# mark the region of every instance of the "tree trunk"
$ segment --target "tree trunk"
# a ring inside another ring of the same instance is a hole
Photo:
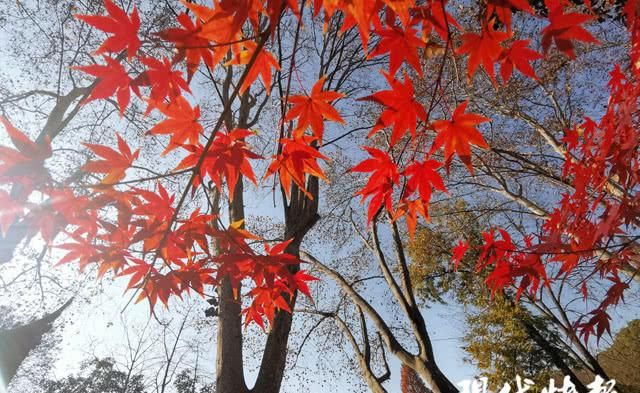
[[[278,393],[280,389],[286,364],[287,350],[287,344],[292,324],[293,314],[285,311],[281,311],[276,314],[271,331],[268,337],[256,385],[251,391],[257,393]],[[315,224],[319,218],[317,213],[318,209],[319,185],[317,178],[311,177],[307,185],[307,191],[312,195],[313,199],[307,198],[305,194],[295,186],[292,187],[290,202],[287,206],[285,199],[285,239],[294,239],[287,248],[285,252],[300,257],[300,246],[304,237]],[[297,290],[290,301],[290,309],[294,309],[297,298]],[[291,274],[299,271],[299,266],[293,264],[290,268]]]
[[[42,318],[31,322],[25,325],[15,327],[11,329],[0,330],[0,383],[7,387],[21,365],[26,358],[31,350],[35,349],[41,342],[43,335],[50,331],[53,323],[72,302],[72,298],[54,312],[46,315]]]
[[[232,287],[228,279],[224,279],[221,285],[218,289],[219,305],[219,313],[217,331],[216,379],[216,393],[244,393],[248,391],[244,380],[243,361],[241,308],[239,300],[234,299]]]
[[[434,393],[458,393],[459,389],[444,375],[435,362],[418,361],[414,369],[419,376],[429,385]]]
[[[553,361],[555,366],[566,375],[570,376],[571,380],[575,385],[578,393],[589,393],[589,390],[566,363],[559,354],[560,350],[547,341],[532,324],[527,321],[521,321],[531,339],[535,341],[551,358]]]
[[[232,286],[228,278],[224,278],[217,290],[219,302],[219,308],[217,332],[216,379],[216,393],[244,393],[248,391],[244,377],[243,358],[243,346],[240,292],[240,287],[238,291],[238,299],[234,295]],[[229,214],[231,222],[244,220],[243,178],[239,177],[234,192],[234,200],[230,203]]]

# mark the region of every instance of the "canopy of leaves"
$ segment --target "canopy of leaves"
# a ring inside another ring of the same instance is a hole
[[[128,373],[119,370],[113,359],[106,358],[104,359],[94,359],[83,364],[83,371],[80,375],[69,376],[59,380],[48,380],[43,387],[47,393],[146,393],[143,382],[143,376],[139,374],[128,375]]]
[[[631,392],[640,391],[640,373],[638,369],[640,362],[640,319],[636,319],[631,321],[622,329],[617,333],[611,346],[598,355],[598,359],[602,364],[606,371],[617,381],[617,385],[622,385],[624,391]]]
[[[477,366],[481,373],[494,383],[493,388],[502,388],[501,383],[512,380],[515,375],[525,375],[536,382],[537,387],[544,386],[557,371],[551,356],[532,338],[528,329],[535,328],[544,339],[556,348],[560,357],[572,365],[571,356],[563,350],[558,334],[550,323],[542,317],[536,316],[522,305],[514,303],[507,295],[491,295],[484,282],[490,271],[478,272],[474,269],[477,256],[467,252],[455,270],[451,258],[455,240],[460,237],[471,239],[473,245],[481,241],[480,231],[483,226],[463,201],[454,205],[442,208],[432,226],[419,228],[413,241],[409,242],[408,249],[412,262],[410,266],[411,279],[418,297],[427,303],[449,301],[460,304],[464,307],[465,332],[462,340],[468,361]]]

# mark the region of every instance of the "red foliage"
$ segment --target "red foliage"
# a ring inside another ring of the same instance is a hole
[[[219,217],[186,208],[185,197],[176,198],[159,182],[155,188],[130,187],[122,180],[139,155],[117,134],[117,149],[95,144],[84,145],[100,158],[84,164],[83,171],[104,176],[99,183],[89,186],[90,197],[80,195],[71,187],[53,183],[44,165],[52,153],[48,140],[33,142],[0,117],[15,148],[0,146],[0,180],[3,185],[20,185],[24,197],[36,190],[51,201],[38,207],[23,205],[15,194],[0,190],[0,231],[4,232],[16,219],[27,223],[31,234],[39,233],[51,243],[59,232],[67,233],[70,242],[56,245],[67,253],[59,263],[77,262],[81,268],[95,264],[100,276],[109,271],[129,278],[128,287],[139,290],[138,300],[147,299],[151,306],[191,291],[202,294],[205,287],[228,277],[237,288],[243,280],[251,281],[251,304],[244,312],[246,320],[264,327],[264,317],[271,322],[277,310],[290,311],[290,301],[296,290],[310,297],[309,282],[316,279],[303,271],[291,272],[302,261],[287,252],[291,240],[269,246],[265,241],[263,254],[249,245],[262,240],[243,229],[241,221],[222,229]],[[142,42],[138,36],[141,21],[135,6],[130,14],[105,0],[107,15],[77,15],[78,19],[109,34],[97,51],[106,62],[76,68],[96,78],[86,102],[116,97],[121,115],[128,108],[132,91],[147,103],[147,114],[156,108],[165,118],[147,132],[169,136],[165,152],[175,150],[185,155],[175,170],[192,173],[190,186],[193,193],[207,178],[221,192],[225,190],[231,199],[240,175],[257,184],[250,160],[261,159],[245,140],[254,133],[243,129],[218,131],[205,135],[198,106],[185,96],[195,72],[202,64],[210,69],[222,65],[246,68],[243,83],[237,88],[242,95],[260,78],[268,95],[271,89],[273,73],[282,67],[262,40],[274,39],[281,16],[288,13],[300,18],[301,4],[294,0],[241,0],[213,2],[213,8],[183,1],[187,11],[176,16],[177,27],[151,34]],[[602,335],[608,328],[607,308],[620,302],[627,285],[617,273],[635,254],[626,246],[606,259],[594,257],[639,220],[638,198],[629,193],[612,194],[611,189],[636,190],[640,177],[638,117],[640,38],[636,11],[631,1],[625,8],[632,41],[630,71],[614,70],[610,83],[611,95],[606,114],[597,122],[589,119],[566,134],[565,142],[568,150],[564,173],[574,186],[553,211],[541,232],[518,247],[505,230],[485,232],[478,268],[492,267],[486,282],[496,291],[513,285],[520,297],[575,271],[579,265],[613,282],[602,302],[579,327],[586,334]],[[369,156],[350,170],[370,177],[358,194],[368,203],[367,219],[370,223],[383,208],[394,221],[404,217],[412,236],[420,216],[427,220],[432,192],[447,192],[439,168],[449,168],[455,154],[473,175],[472,147],[489,148],[478,127],[491,119],[466,111],[470,101],[461,102],[447,119],[431,119],[436,100],[446,113],[449,101],[438,82],[428,108],[416,98],[414,87],[422,76],[420,53],[436,34],[448,50],[453,49],[452,35],[462,28],[446,10],[447,1],[382,0],[314,0],[313,13],[329,19],[338,12],[344,16],[342,31],[357,27],[365,51],[372,35],[380,38],[368,57],[388,56],[388,72],[382,71],[390,87],[360,99],[382,105],[380,116],[368,136],[390,129],[389,151],[364,146]],[[317,81],[309,94],[286,97],[291,106],[280,122],[296,122],[295,130],[279,136],[277,153],[271,158],[265,177],[277,175],[287,199],[295,186],[311,198],[306,188],[310,177],[326,179],[320,161],[328,159],[318,150],[323,145],[324,121],[345,122],[332,104],[344,94],[324,89],[325,77]],[[529,48],[529,40],[513,40],[512,14],[517,10],[534,13],[525,0],[490,0],[475,32],[462,30],[457,54],[465,56],[470,79],[481,65],[495,84],[495,65],[499,62],[502,83],[509,81],[515,68],[526,77],[537,79],[532,62],[544,56]],[[553,44],[568,57],[575,57],[575,42],[598,43],[594,36],[582,26],[593,17],[573,10],[565,0],[546,0],[549,24],[540,31],[545,56]],[[144,46],[151,42],[155,48],[172,48],[172,58],[150,56]],[[469,247],[461,241],[452,252],[458,264]],[[559,264],[560,277],[547,277],[548,265]],[[213,256],[208,244],[217,243],[220,252]],[[425,141],[434,136],[428,130],[437,131],[430,149]],[[434,153],[444,149],[442,162]],[[403,78],[395,78],[402,67]],[[244,34],[251,27],[253,35]]]
[[[343,94],[333,91],[322,90],[326,77],[322,77],[314,85],[309,96],[303,95],[295,95],[289,96],[288,100],[293,106],[284,117],[283,121],[291,121],[298,118],[294,134],[297,137],[301,137],[310,126],[313,133],[319,140],[323,140],[324,124],[324,120],[328,120],[343,123],[344,121],[336,109],[330,103],[343,97]]]
[[[490,121],[490,119],[474,113],[465,113],[469,101],[465,101],[458,106],[453,113],[451,120],[439,120],[432,123],[432,126],[438,133],[431,148],[431,152],[444,147],[444,154],[445,164],[448,168],[452,159],[453,154],[456,153],[460,159],[467,167],[472,174],[473,168],[471,162],[471,144],[485,149],[489,147],[482,135],[476,128],[481,123]]]

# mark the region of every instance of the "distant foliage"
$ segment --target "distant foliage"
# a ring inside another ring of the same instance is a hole
[[[609,348],[598,355],[599,360],[610,375],[616,379],[618,385],[626,387],[625,392],[640,392],[640,319],[636,319],[632,321],[617,334],[612,344]]]
[[[44,388],[46,393],[147,393],[143,383],[143,376],[139,374],[129,375],[123,371],[119,371],[113,359],[107,358],[103,359],[95,359],[84,364],[82,368],[84,371],[79,375],[69,376],[60,380],[49,380],[44,383]]]

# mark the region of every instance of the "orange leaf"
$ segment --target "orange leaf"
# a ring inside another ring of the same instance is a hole
[[[392,74],[387,74],[382,72],[393,90],[380,91],[359,100],[373,101],[385,106],[376,124],[369,134],[369,137],[386,127],[393,126],[391,140],[391,144],[395,145],[407,131],[410,131],[412,136],[415,138],[418,120],[426,121],[426,112],[424,108],[415,98],[413,85],[411,80],[405,72],[404,83],[394,78]]]
[[[95,54],[112,53],[117,53],[126,49],[128,60],[135,56],[141,45],[138,35],[138,31],[140,27],[140,20],[137,8],[135,6],[130,18],[123,9],[121,9],[110,0],[105,0],[104,3],[109,16],[85,15],[75,15],[75,17],[107,33],[112,34],[95,52]]]
[[[314,176],[322,179],[327,180],[326,176],[318,164],[317,160],[328,160],[325,156],[320,153],[316,148],[310,145],[316,139],[305,135],[304,137],[291,139],[285,138],[281,139],[282,149],[281,153],[276,156],[266,171],[265,178],[275,174],[277,172],[280,178],[280,182],[285,192],[287,198],[290,198],[292,183],[295,183],[299,188],[307,197],[312,198],[311,194],[306,189],[306,175]]]
[[[118,147],[119,151],[103,145],[85,143],[84,145],[92,151],[103,160],[93,160],[86,163],[81,169],[86,172],[97,173],[102,173],[107,174],[101,183],[106,185],[115,184],[124,178],[126,170],[130,167],[133,162],[139,156],[139,149],[133,153],[125,141],[116,132]]]
[[[326,78],[324,76],[315,83],[309,96],[303,95],[292,95],[288,99],[294,106],[289,110],[284,118],[285,122],[298,118],[295,134],[296,138],[302,136],[305,130],[310,126],[315,136],[322,141],[324,128],[323,122],[325,119],[341,123],[345,123],[343,119],[335,108],[331,104],[332,101],[344,97],[343,94],[333,91],[323,91],[322,88]]]
[[[581,41],[587,43],[599,44],[599,42],[591,33],[580,25],[593,19],[592,16],[576,12],[564,13],[564,6],[559,0],[546,0],[545,3],[549,11],[548,17],[549,21],[549,25],[542,30],[542,45],[545,53],[547,53],[550,47],[552,42],[555,42],[557,48],[570,58],[575,58],[574,45],[573,41]]]
[[[123,114],[130,101],[130,88],[139,95],[138,87],[134,84],[121,63],[114,59],[108,57],[104,57],[107,64],[105,65],[78,66],[73,68],[97,77],[98,79],[97,85],[93,88],[90,95],[85,101],[85,103],[98,99],[107,99],[116,93],[120,113]]]
[[[167,104],[160,104],[157,109],[164,114],[167,118],[150,129],[147,133],[152,135],[163,134],[171,134],[169,144],[162,154],[164,155],[188,141],[191,144],[197,144],[203,128],[199,122],[200,114],[200,110],[199,106],[191,107],[188,101],[182,96],[177,96]]]
[[[258,55],[242,84],[239,91],[241,95],[250,87],[259,76],[262,78],[267,94],[269,94],[271,88],[272,72],[272,68],[276,70],[280,70],[280,66],[274,56],[263,48]],[[232,65],[247,65],[253,56],[258,44],[252,41],[247,41],[242,43],[243,48],[235,53],[232,59],[225,64],[225,66]]]
[[[448,170],[453,154],[456,153],[460,159],[467,167],[473,175],[473,168],[471,162],[471,151],[470,146],[473,145],[484,148],[489,148],[481,133],[477,130],[476,126],[484,122],[490,121],[490,119],[474,113],[464,113],[469,101],[465,101],[456,108],[452,116],[452,120],[439,120],[432,123],[433,127],[438,133],[432,145],[430,153],[444,146],[444,153],[445,163]]]

